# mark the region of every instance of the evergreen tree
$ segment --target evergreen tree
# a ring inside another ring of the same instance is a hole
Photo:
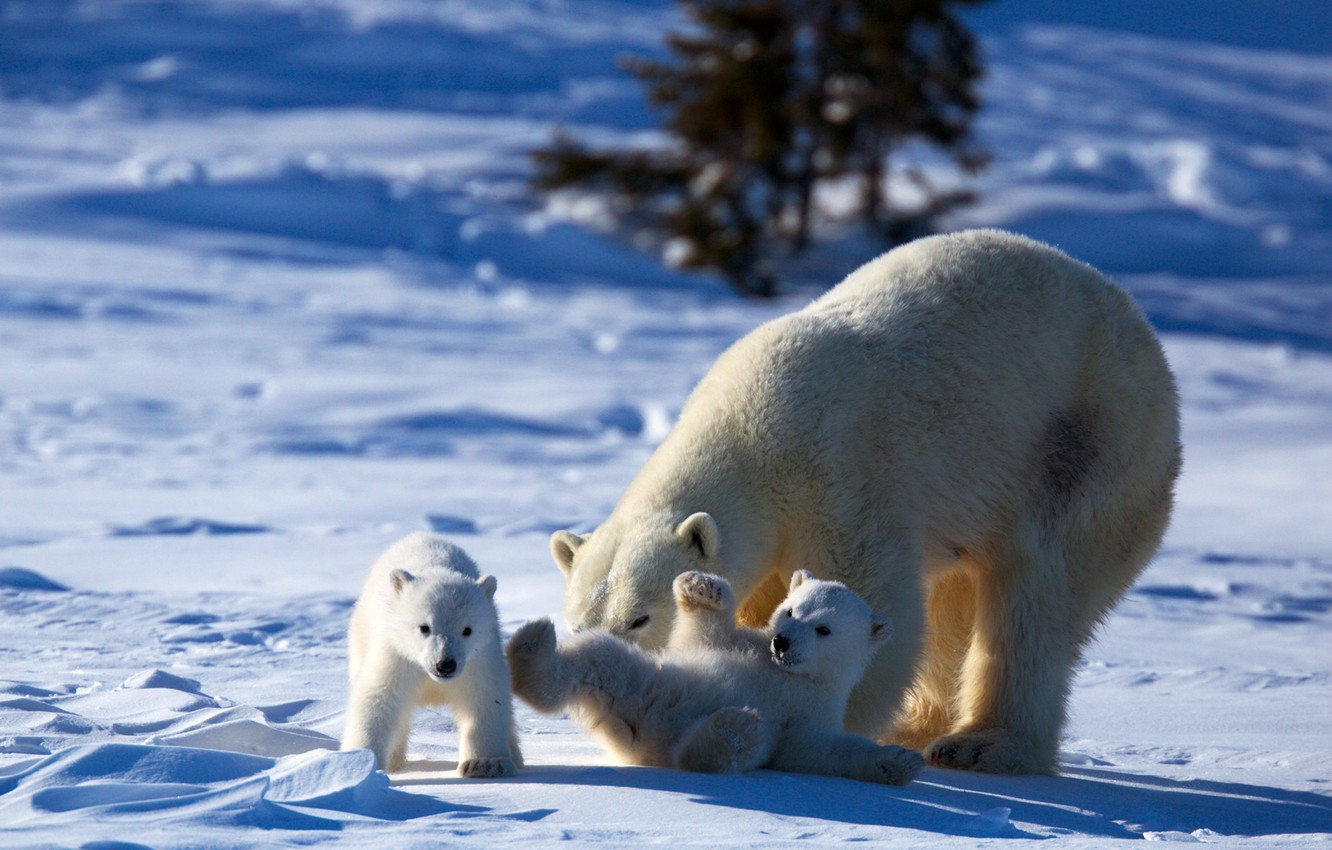
[[[809,244],[816,211],[816,191],[828,181],[851,178],[860,184],[857,210],[865,223],[892,239],[908,221],[885,194],[892,152],[911,138],[920,138],[952,153],[962,168],[977,168],[984,159],[969,143],[970,120],[980,105],[974,89],[982,73],[975,42],[952,11],[958,6],[984,0],[680,0],[696,28],[667,37],[672,61],[631,60],[628,67],[645,83],[651,103],[665,110],[665,129],[675,143],[661,150],[593,152],[565,136],[537,155],[537,186],[547,189],[575,186],[611,193],[627,200],[635,213],[660,230],[675,262],[719,269],[746,293],[771,296],[777,289],[770,261],[784,253],[799,253]],[[961,195],[934,195],[923,213],[930,216],[964,199]]]

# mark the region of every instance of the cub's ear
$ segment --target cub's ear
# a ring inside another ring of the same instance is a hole
[[[870,643],[871,647],[877,647],[890,639],[893,633],[893,628],[891,619],[882,616],[874,615],[871,620],[870,627]]]
[[[712,516],[704,512],[697,512],[685,519],[676,529],[676,536],[693,548],[707,561],[716,558],[720,545],[720,531]]]
[[[571,571],[575,552],[587,541],[588,537],[578,535],[566,530],[555,531],[550,540],[550,548],[553,558],[563,574],[567,577]]]
[[[484,591],[488,598],[493,599],[497,586],[497,579],[492,575],[486,575],[477,580],[478,586]]]
[[[401,569],[395,569],[390,572],[389,579],[392,587],[395,593],[400,593],[406,585],[414,581],[414,577],[406,571]]]
[[[814,575],[808,570],[801,569],[794,572],[789,585],[788,592],[793,592],[806,581],[814,579]]]

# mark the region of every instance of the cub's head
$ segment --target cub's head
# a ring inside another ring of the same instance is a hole
[[[498,641],[497,616],[493,602],[497,582],[493,575],[474,580],[457,575],[413,574],[401,568],[389,572],[388,601],[391,639],[398,653],[415,663],[435,681],[445,682],[460,676],[470,656],[483,647]]]
[[[566,622],[572,631],[598,627],[652,650],[667,644],[676,607],[671,583],[678,574],[693,570],[718,574],[720,536],[717,524],[708,513],[696,513],[687,517],[666,521],[608,523],[585,537],[566,531],[555,532],[551,540],[552,556],[564,575],[566,585],[564,610]]]
[[[840,582],[816,580],[808,571],[800,570],[793,575],[788,596],[773,614],[770,623],[772,659],[777,666],[790,672],[827,682],[830,686],[850,688],[858,681],[875,652],[892,635],[889,619],[874,615],[863,599]]]

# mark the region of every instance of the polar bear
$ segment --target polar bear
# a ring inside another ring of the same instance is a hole
[[[511,776],[522,763],[514,724],[508,678],[494,601],[496,578],[483,576],[467,553],[438,535],[418,531],[395,542],[373,564],[353,611],[348,632],[350,687],[342,749],[372,749],[379,768],[399,771],[404,764],[412,710],[419,705],[450,705],[459,731],[458,774],[467,777]]]
[[[924,764],[920,754],[895,746],[883,746],[842,729],[846,700],[874,652],[892,634],[888,621],[873,615],[865,602],[840,583],[815,580],[805,571],[795,572],[790,592],[765,631],[735,628],[735,597],[725,579],[696,572],[684,573],[672,584],[678,611],[669,648],[655,655],[603,631],[583,632],[558,646],[550,620],[531,621],[514,633],[506,648],[515,693],[538,710],[551,714],[572,706],[584,725],[623,762],[703,772],[735,772],[762,767],[903,785],[915,778]]]
[[[841,580],[894,622],[897,638],[878,654],[847,707],[848,729],[920,749],[935,765],[1003,773],[1054,771],[1072,670],[1094,631],[1158,548],[1169,518],[1181,456],[1176,385],[1154,332],[1128,295],[1095,270],[1048,246],[1003,231],[981,230],[915,240],[872,261],[805,308],[762,325],[724,352],[688,398],[678,422],[629,486],[608,519],[589,536],[556,531],[550,549],[566,580],[564,614],[571,629],[599,627],[653,649],[666,644],[674,615],[671,580],[687,569],[725,575],[742,601],[740,621],[754,625],[768,619],[795,567],[808,566],[819,578]]]

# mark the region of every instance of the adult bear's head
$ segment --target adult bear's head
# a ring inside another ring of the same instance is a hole
[[[552,556],[564,575],[566,586],[564,611],[567,625],[574,631],[598,627],[649,649],[663,647],[668,640],[675,610],[672,583],[676,576],[686,571],[719,572],[720,531],[712,516],[702,512],[679,518],[623,522],[612,519],[585,537],[566,531],[557,531],[550,540]]]

